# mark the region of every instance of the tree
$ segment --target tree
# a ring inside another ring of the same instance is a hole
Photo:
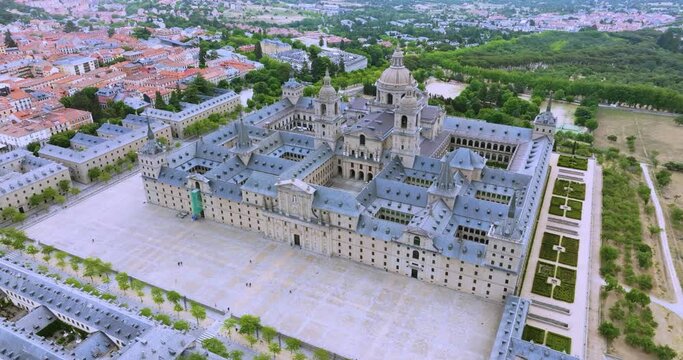
[[[184,310],[182,305],[179,303],[174,303],[173,308],[174,312],[179,316],[179,313]]]
[[[1,213],[2,214],[2,218],[8,220],[12,220],[16,215],[16,214],[20,213],[18,210],[10,206],[4,208]]]
[[[683,125],[683,115],[680,115],[674,118],[674,120],[675,124],[681,126],[679,125]]]
[[[76,32],[80,30],[78,26],[75,25],[73,21],[69,20],[68,20],[65,25],[64,28],[64,32],[68,33],[72,32]]]
[[[31,255],[31,257],[35,259],[35,255],[40,251],[33,245],[28,245],[26,249],[26,253],[30,255]]]
[[[243,352],[239,350],[234,350],[229,353],[229,358],[232,360],[241,360],[243,357]]]
[[[255,46],[254,53],[256,60],[260,60],[263,56],[263,53],[262,48],[260,42],[257,42]]]
[[[131,289],[136,292],[136,294],[140,299],[141,302],[144,295],[144,290],[145,284],[141,281],[137,279],[132,279],[131,284]]]
[[[293,360],[305,360],[307,359],[305,355],[303,353],[299,352],[298,352],[293,355]]]
[[[198,60],[199,64],[199,68],[206,68],[206,62],[207,52],[206,47],[201,44],[200,43],[199,50],[199,56],[198,54],[199,59]]]
[[[338,66],[338,73],[342,74],[346,72],[345,65],[344,57],[342,56],[341,55],[340,60]]]
[[[46,262],[49,262],[51,258],[51,254],[56,250],[53,246],[49,245],[44,245],[41,250],[42,254],[44,255],[43,258]]]
[[[269,351],[273,354],[273,357],[275,357],[281,352],[281,348],[278,343],[270,343],[268,346]]]
[[[109,38],[113,37],[113,36],[115,33],[115,29],[112,27],[110,27],[109,29],[108,27],[107,34]]]
[[[101,176],[102,172],[100,168],[99,167],[95,167],[88,170],[88,177],[92,180],[90,181],[95,181]]]
[[[313,355],[315,360],[328,360],[330,359],[330,355],[329,352],[323,349],[318,348],[318,349],[315,350]]]
[[[66,265],[66,259],[67,255],[65,252],[61,251],[57,251],[55,254],[55,258],[57,259],[57,266],[61,269],[63,269]]]
[[[182,297],[178,292],[172,290],[166,292],[166,297],[170,303],[176,304],[180,301]]]
[[[198,326],[200,320],[204,320],[206,317],[206,309],[202,306],[198,304],[193,302],[191,305],[191,311],[190,311],[192,315],[196,320]]]
[[[239,332],[242,334],[256,334],[261,329],[260,318],[256,316],[246,314],[239,318],[239,322],[240,328]]]
[[[666,169],[662,169],[655,174],[655,176],[657,183],[660,187],[664,187],[670,184],[671,182],[672,177],[672,173]]]
[[[94,276],[104,276],[103,280],[106,284],[109,281],[108,274],[111,270],[111,263],[105,262],[98,258],[89,257],[83,260],[84,268],[84,276],[90,277],[92,282],[94,282]]]
[[[295,338],[285,338],[285,348],[291,352],[295,352],[300,349],[301,345],[301,341]]]
[[[150,30],[145,27],[135,27],[133,31],[132,36],[138,39],[147,40],[151,35],[151,34]]]
[[[67,193],[69,190],[71,186],[71,184],[69,180],[61,180],[60,182],[59,180],[58,186],[59,190],[63,193]]]
[[[235,318],[232,317],[225,319],[223,324],[223,328],[228,334],[231,339],[231,330],[237,326],[238,322],[239,321]]]
[[[27,150],[32,152],[35,155],[33,156],[37,156],[39,151],[41,147],[41,144],[38,142],[32,142],[28,144],[27,145]]]
[[[69,260],[70,265],[73,271],[77,272],[79,269],[79,265],[81,262],[79,258],[74,256],[71,256]]]
[[[158,309],[160,310],[160,307],[163,303],[165,299],[163,292],[161,289],[155,287],[151,289],[151,293],[153,301],[158,305]]]
[[[29,205],[32,207],[36,207],[40,205],[44,204],[44,199],[43,195],[39,193],[36,193],[30,196],[29,199]]]
[[[602,323],[601,323],[598,329],[601,335],[606,338],[608,342],[612,342],[615,339],[620,335],[620,330],[610,322],[604,322]]]
[[[246,334],[245,337],[251,348],[252,347],[253,349],[253,345],[259,340],[256,337],[250,334]]]
[[[124,272],[120,272],[115,275],[115,279],[118,285],[119,289],[121,289],[124,293],[124,295],[129,288],[130,290],[130,282],[129,275]]]
[[[219,340],[215,338],[209,338],[202,341],[202,346],[207,350],[213,353],[220,355],[224,354],[227,350],[224,344]]]
[[[277,336],[277,331],[273,328],[268,326],[264,326],[263,328],[262,326],[262,336],[265,341],[269,343]]]
[[[165,102],[162,96],[159,91],[156,91],[155,94],[155,103],[154,107],[157,109],[168,110],[168,106]]]
[[[4,37],[4,43],[6,48],[14,48],[18,47],[17,43],[14,41],[8,28],[5,32]]]
[[[188,322],[183,320],[179,320],[175,322],[174,322],[173,326],[175,330],[182,331],[188,331],[190,326]]]

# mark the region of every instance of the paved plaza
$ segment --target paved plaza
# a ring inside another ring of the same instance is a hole
[[[265,239],[260,235],[205,220],[194,222],[188,217],[180,219],[173,210],[146,204],[140,176],[135,175],[28,228],[27,233],[32,238],[81,257],[95,256],[112,263],[114,268],[163,288],[176,290],[206,304],[224,309],[228,307],[237,315],[248,313],[260,316],[263,323],[302,340],[354,359],[483,359],[488,357],[502,312],[502,303],[487,301],[483,299],[341,259],[320,256]],[[254,285],[249,289],[245,285],[248,281]]]

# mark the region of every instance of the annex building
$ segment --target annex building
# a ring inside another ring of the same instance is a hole
[[[546,180],[556,121],[549,111],[538,116],[532,129],[507,126],[476,120],[446,116],[440,107],[429,105],[403,61],[403,54],[398,48],[392,56],[391,65],[376,82],[377,90],[375,99],[354,98],[345,103],[326,77],[317,97],[303,97],[304,86],[293,79],[284,84],[281,101],[250,114],[182,148],[167,153],[151,132],[139,153],[147,199],[150,203],[191,213],[196,218],[204,218],[259,232],[272,239],[321,254],[351,259],[357,262],[486,298],[502,301],[516,292],[523,270]]]

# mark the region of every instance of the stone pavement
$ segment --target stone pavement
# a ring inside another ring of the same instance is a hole
[[[115,270],[125,271],[135,277],[165,289],[177,291],[205,304],[231,310],[235,315],[252,314],[260,316],[264,324],[274,327],[283,333],[350,358],[363,359],[487,359],[491,348],[502,312],[502,303],[493,302],[345,260],[320,256],[265,239],[258,234],[207,221],[193,222],[190,218],[178,219],[174,211],[146,204],[140,176],[133,176],[26,229],[30,237],[81,257],[95,256],[112,263]],[[254,283],[252,287],[245,287],[246,282]]]

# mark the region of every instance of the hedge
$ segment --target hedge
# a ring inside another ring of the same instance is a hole
[[[555,262],[557,259],[557,251],[553,249],[554,246],[560,244],[560,237],[561,236],[549,233],[544,233],[543,235],[539,257],[543,259],[548,260]]]
[[[562,179],[558,179],[554,185],[553,194],[563,196],[568,196],[571,198],[579,200],[584,200],[585,198],[586,185],[583,183],[574,182]],[[566,189],[568,187],[571,189],[568,193]]]
[[[579,220],[581,219],[582,203],[581,201],[573,200],[569,199],[567,200],[567,204],[571,209],[572,210],[567,210],[565,216],[574,219]]]
[[[552,297],[554,299],[562,301],[569,303],[573,303],[575,296],[575,284],[566,283],[562,282],[559,286],[554,286]]]
[[[552,294],[552,285],[547,283],[547,277],[537,274],[534,278],[531,292],[538,295],[544,296],[550,298]]]
[[[532,341],[536,344],[544,344],[546,334],[546,330],[541,329],[530,325],[525,325],[522,335],[522,340],[528,341]]]
[[[564,209],[563,209],[559,207],[566,204],[566,198],[562,198],[554,196],[551,199],[551,205],[550,203],[549,213],[553,215],[562,216],[564,216]]]
[[[561,155],[558,160],[558,166],[562,167],[569,168],[586,171],[587,167],[588,160],[584,158],[569,156],[565,155]]]
[[[571,338],[554,333],[548,331],[546,336],[545,343],[549,348],[562,352],[563,351],[568,354],[571,353]]]
[[[578,260],[578,256],[579,240],[567,237],[563,237],[561,246],[565,248],[565,252],[561,252],[559,256],[558,261],[563,264],[572,266],[576,267]]]

